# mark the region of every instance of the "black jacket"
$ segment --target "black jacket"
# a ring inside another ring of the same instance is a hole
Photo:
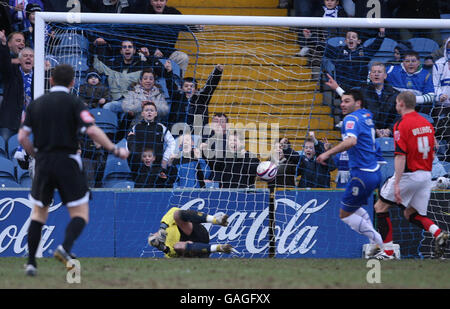
[[[204,87],[192,96],[190,100],[186,97],[185,93],[180,90],[177,84],[174,80],[174,76],[172,72],[165,71],[166,86],[171,100],[171,106],[169,116],[168,125],[170,129],[176,123],[186,123],[192,127],[194,123],[194,115],[202,115],[202,125],[205,126],[209,123],[208,110],[208,106],[213,94],[219,83],[222,75],[222,73],[219,69],[215,68],[208,78]]]
[[[249,152],[246,152],[244,156],[234,157],[228,157],[224,159],[224,169],[221,175],[220,184],[221,188],[253,188],[255,183],[256,177],[257,167],[260,162],[258,158],[251,156]]]
[[[395,109],[396,102],[396,98],[399,93],[398,91],[394,89],[391,85],[385,82],[383,91],[379,97],[374,87],[373,83],[365,84],[361,87],[361,91],[365,100],[366,108],[372,112],[374,124],[376,129],[381,129],[392,128],[393,125],[397,116],[396,107]]]
[[[0,108],[0,127],[8,128],[14,130],[18,130],[21,123],[21,117],[24,106],[24,88],[22,75],[19,64],[12,64],[9,49],[7,45],[5,46],[0,43],[0,72],[3,76],[3,87],[4,91],[3,96],[3,101]],[[33,82],[31,88],[33,92]]]
[[[127,146],[130,152],[130,156],[128,158],[128,162],[132,173],[136,176],[141,164],[141,153],[146,148],[151,148],[156,158],[154,164],[159,165],[161,163],[164,151],[164,136],[168,131],[162,124],[155,122],[147,122],[144,120],[135,125],[132,130],[133,133],[127,137]]]

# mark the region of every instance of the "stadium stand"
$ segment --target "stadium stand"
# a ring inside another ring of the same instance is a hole
[[[0,157],[4,157],[6,158],[8,157],[8,153],[7,152],[5,140],[1,137],[0,138]]]

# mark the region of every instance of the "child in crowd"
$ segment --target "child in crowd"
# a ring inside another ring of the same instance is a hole
[[[156,121],[158,113],[156,105],[152,102],[144,102],[141,114],[143,119],[133,127],[127,138],[127,146],[131,154],[128,159],[130,168],[133,174],[136,174],[140,164],[142,150],[148,148],[153,149],[153,154],[155,158],[154,164],[159,166],[161,173],[160,177],[166,179],[167,177],[167,164],[175,149],[175,141],[169,130],[162,124]]]
[[[161,169],[157,164],[154,164],[156,157],[155,157],[153,149],[149,148],[145,148],[142,152],[140,158],[141,161],[138,169],[137,170],[136,175],[134,179],[135,183],[135,188],[161,188],[165,187],[165,180],[158,176]]]
[[[175,187],[205,188],[205,181],[209,176],[210,172],[209,168],[204,159],[202,159],[200,150],[197,144],[195,146],[194,140],[191,134],[187,133],[179,136],[178,139],[179,148],[176,154],[171,157],[168,166],[169,174],[174,176],[173,182]]]
[[[304,188],[330,188],[330,172],[336,169],[332,156],[327,161],[327,165],[323,165],[317,162],[316,159],[320,154],[331,148],[331,144],[329,144],[325,138],[323,142],[316,140],[313,132],[310,132],[310,136],[305,139],[303,153],[300,157],[300,161],[298,167],[298,175],[302,175],[297,187]]]
[[[92,70],[87,73],[86,79],[86,83],[82,84],[79,89],[79,96],[85,103],[90,109],[95,108],[102,108],[104,104],[108,102],[112,99],[109,90],[109,88],[101,83],[101,78],[97,71]]]
[[[302,47],[300,51],[297,55],[300,56],[305,56],[309,57],[310,65],[320,67],[326,44],[326,40],[331,36],[339,36],[339,31],[332,29],[319,29],[321,28],[309,29],[305,28],[299,35],[299,43]],[[312,17],[334,18],[347,17],[345,10],[339,5],[339,0],[323,0],[323,6],[321,6],[314,12]]]

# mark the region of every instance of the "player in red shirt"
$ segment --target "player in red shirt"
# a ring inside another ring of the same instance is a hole
[[[413,224],[431,233],[435,239],[435,257],[442,257],[449,238],[447,233],[441,230],[432,220],[427,217],[427,209],[430,197],[432,185],[431,177],[432,163],[434,158],[435,132],[432,124],[415,111],[416,100],[414,94],[408,90],[397,95],[396,106],[397,112],[403,117],[394,126],[395,157],[394,162],[395,172],[393,176],[388,179],[381,189],[380,198],[375,205],[375,209],[377,217],[377,228],[383,239],[384,247],[375,257],[379,259],[393,259],[392,225],[389,216],[389,207],[396,204],[403,208],[405,218]]]

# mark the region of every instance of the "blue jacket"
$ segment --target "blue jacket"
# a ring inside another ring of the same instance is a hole
[[[205,187],[204,179],[209,178],[210,170],[204,159],[196,159],[186,158],[182,157],[174,160],[172,164],[169,168],[169,174],[173,176],[174,187],[196,188],[200,188]]]
[[[368,73],[368,65],[374,55],[379,49],[384,39],[378,35],[374,41],[369,46],[365,47],[361,44],[353,51],[346,46],[337,47],[328,45],[326,47],[324,56],[332,61],[335,66],[336,80],[343,89],[350,89],[356,87],[360,87],[361,83],[367,81]]]

